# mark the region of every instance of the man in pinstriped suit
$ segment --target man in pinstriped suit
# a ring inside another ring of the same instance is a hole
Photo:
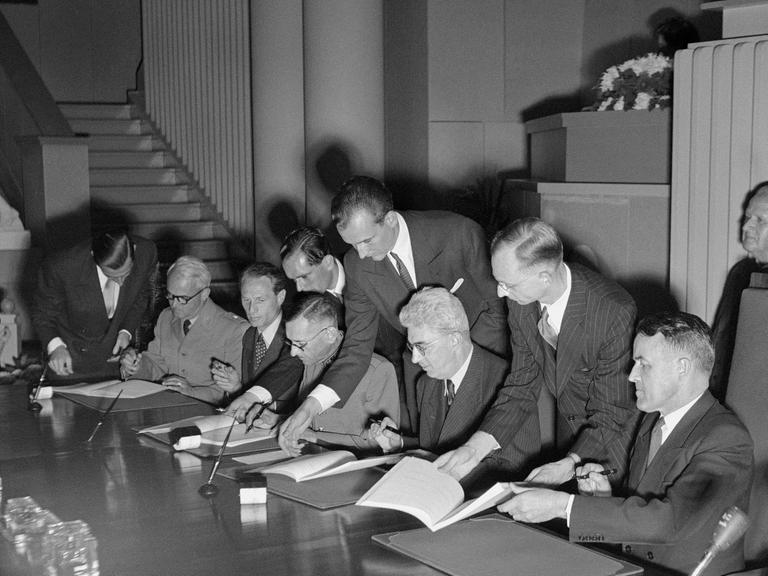
[[[463,477],[488,454],[499,448],[517,453],[519,469],[528,468],[541,450],[537,404],[540,394],[550,394],[555,400],[556,446],[554,460],[534,469],[527,479],[538,483],[556,485],[572,479],[576,465],[583,461],[597,462],[618,470],[612,481],[620,481],[626,467],[628,450],[639,418],[628,374],[636,308],[630,296],[618,285],[583,267],[564,264],[562,243],[555,229],[537,218],[526,218],[514,222],[497,234],[491,245],[491,263],[499,294],[508,298],[512,354],[510,373],[494,404],[476,433],[462,447],[439,458],[436,464],[458,478]]]
[[[385,452],[419,447],[437,453],[456,448],[468,439],[481,422],[485,413],[491,406],[508,370],[508,362],[471,342],[468,319],[460,300],[443,287],[426,287],[414,294],[399,314],[400,323],[407,329],[407,346],[412,352],[412,360],[426,372],[417,380],[416,389],[419,423],[419,437],[401,435],[386,428],[394,424],[386,420],[371,426],[371,434]]]

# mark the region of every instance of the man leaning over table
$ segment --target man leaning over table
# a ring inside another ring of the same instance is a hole
[[[346,281],[343,265],[331,252],[327,238],[319,228],[308,226],[302,226],[293,230],[286,238],[280,250],[280,255],[284,272],[289,279],[295,282],[297,292],[328,292],[341,300]]]
[[[491,263],[499,294],[508,297],[510,338],[512,353],[510,372],[493,405],[475,434],[461,447],[440,457],[435,463],[456,478],[461,478],[475,468],[484,457],[499,447],[515,455],[514,467],[527,471],[541,449],[538,403],[541,395],[549,395],[555,405],[555,452],[546,456],[553,460],[534,469],[527,479],[540,483],[558,485],[570,480],[578,463],[582,461],[600,462],[617,470],[614,481],[620,480],[625,470],[628,451],[639,416],[633,400],[632,388],[627,379],[636,308],[630,295],[615,283],[584,267],[563,263],[563,247],[560,237],[552,226],[536,218],[524,218],[512,223],[498,233],[491,244]]]
[[[378,448],[375,440],[369,437],[367,428],[370,418],[378,420],[387,417],[397,425],[400,418],[400,404],[397,380],[393,366],[381,356],[373,354],[363,375],[358,381],[353,383],[353,390],[346,403],[341,406],[328,408],[314,415],[301,437],[311,442],[320,441],[330,444],[350,446],[365,450]],[[300,293],[288,312],[286,320],[286,340],[291,348],[291,354],[299,359],[305,366],[298,394],[298,402],[305,400],[335,361],[345,336],[339,325],[341,317],[341,306],[337,298],[327,292],[321,293]],[[261,427],[272,427],[278,422],[278,416],[269,409],[250,410],[246,422]]]
[[[412,353],[412,361],[418,364],[424,371],[417,382],[416,388],[419,423],[418,437],[401,434],[387,428],[396,428],[396,423],[388,419],[371,425],[371,434],[385,452],[416,448],[421,448],[436,453],[441,453],[463,444],[475,430],[495,398],[498,389],[503,384],[509,365],[507,361],[471,342],[468,320],[461,302],[444,287],[425,287],[414,294],[399,314],[400,321],[407,330],[408,347]]]
[[[232,414],[240,421],[244,420],[248,411],[256,403],[270,405],[274,400],[288,401],[294,398],[303,372],[303,364],[291,355],[285,337],[285,325],[282,308],[285,300],[287,280],[282,270],[269,263],[254,263],[244,270],[240,279],[241,302],[250,324],[242,339],[242,363],[239,369],[232,365],[216,362],[211,369],[214,382],[221,388],[233,396],[245,390],[228,405],[227,412]]]
[[[541,522],[556,518],[567,519],[570,541],[621,543],[623,552],[647,565],[646,574],[652,574],[657,566],[688,575],[701,559],[711,542],[714,531],[723,512],[734,505],[744,508],[748,501],[753,469],[753,448],[749,434],[738,418],[711,395],[707,388],[714,358],[711,334],[706,324],[695,316],[683,312],[649,316],[639,324],[634,342],[634,366],[629,377],[636,389],[638,407],[645,415],[633,447],[627,480],[615,497],[600,464],[589,463],[577,468],[580,496],[541,488],[522,491],[498,508],[523,522]],[[727,574],[744,568],[743,541],[739,540],[726,550],[719,553],[704,574],[708,576]]]
[[[209,298],[211,277],[208,267],[199,259],[191,256],[181,256],[170,267],[167,274],[167,299],[170,306],[161,312],[154,330],[154,337],[145,352],[139,353],[132,347],[123,352],[120,362],[122,376],[158,381],[170,390],[208,402],[218,404],[224,399],[225,390],[214,382],[211,373],[212,362],[216,360],[235,366],[240,366],[242,351],[242,338],[249,324],[237,315],[224,311]]]
[[[55,377],[116,377],[118,372],[118,364],[107,360],[128,347],[148,307],[151,278],[157,267],[157,255],[155,245],[147,239],[129,236],[124,230],[100,233],[91,240],[48,256],[40,267],[37,286],[31,309],[32,321],[38,336],[47,350],[48,364]]]

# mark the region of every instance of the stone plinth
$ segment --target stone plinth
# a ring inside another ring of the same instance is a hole
[[[562,113],[526,122],[526,130],[530,137],[531,179],[561,182],[635,183],[668,184],[670,180],[671,135],[669,110],[649,111],[617,111]]]
[[[724,39],[730,38],[761,35],[768,34],[768,0],[720,0],[718,1],[706,2],[701,4],[701,10],[723,11],[722,35]]]

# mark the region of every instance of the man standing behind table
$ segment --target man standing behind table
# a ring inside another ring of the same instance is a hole
[[[376,441],[367,434],[367,426],[370,418],[387,418],[397,426],[399,422],[400,405],[397,379],[392,365],[381,356],[373,354],[360,380],[354,383],[354,389],[344,406],[332,407],[313,416],[309,426],[301,435],[305,439],[338,445],[352,446],[362,449],[378,448]],[[337,298],[326,292],[300,294],[287,315],[286,324],[287,341],[290,345],[292,355],[300,359],[305,366],[298,394],[300,402],[310,393],[334,363],[345,335],[339,328],[341,308]],[[268,409],[252,410],[246,420],[262,427],[271,427],[277,423],[277,415]]]
[[[280,254],[283,269],[287,277],[295,282],[297,291],[302,292],[329,292],[341,300],[346,281],[342,263],[331,254],[328,242],[322,231],[317,228],[309,226],[302,226],[292,231],[286,238],[280,250]]]
[[[286,277],[280,269],[270,263],[255,263],[244,270],[240,279],[241,302],[250,324],[242,339],[242,364],[239,371],[232,365],[216,362],[211,370],[214,383],[231,395],[246,390],[228,406],[227,412],[232,414],[240,421],[244,420],[247,412],[256,403],[268,405],[275,399],[285,400],[294,397],[303,371],[303,364],[297,359],[292,357],[286,342],[282,308],[286,294]]]
[[[507,361],[473,344],[470,338],[468,321],[461,302],[445,288],[425,287],[414,294],[398,315],[407,332],[408,347],[412,352],[412,360],[425,370],[418,380],[416,389],[419,421],[419,437],[403,435],[388,429],[397,426],[387,419],[371,425],[371,434],[385,452],[416,448],[422,448],[439,454],[463,444],[477,428],[504,381],[509,365]]]
[[[556,460],[534,469],[527,478],[538,483],[558,485],[572,479],[576,465],[582,461],[599,462],[617,470],[614,481],[621,479],[626,466],[627,452],[635,431],[639,415],[634,405],[632,386],[627,379],[636,309],[632,298],[618,285],[583,267],[563,263],[563,244],[554,228],[537,218],[525,218],[514,222],[498,233],[491,244],[491,262],[499,293],[509,299],[509,322],[512,351],[510,373],[495,402],[478,430],[464,446],[439,458],[435,464],[459,479],[463,477],[494,449],[514,450],[518,456],[517,468],[524,468],[540,451],[540,432],[537,401],[541,393],[551,395],[556,405]]]
[[[471,220],[452,213],[437,211],[399,213],[393,210],[392,196],[382,183],[370,177],[355,176],[344,184],[332,202],[332,218],[342,238],[355,249],[344,256],[347,285],[344,295],[347,333],[337,359],[311,394],[281,427],[280,444],[291,453],[298,453],[298,439],[314,415],[338,403],[345,403],[363,374],[373,352],[380,323],[386,323],[402,338],[405,332],[398,319],[399,310],[419,285],[439,285],[453,288],[466,311],[473,340],[487,349],[502,353],[508,348],[502,300],[497,297],[488,264],[485,238],[481,228]],[[405,388],[400,391],[404,425],[413,430],[417,427],[415,387],[416,372],[402,358],[402,346],[388,357],[392,363],[403,367]]]
[[[112,377],[118,375],[118,363],[107,361],[129,345],[148,307],[152,273],[156,270],[157,260],[156,248],[151,241],[138,237],[133,238],[123,231],[103,233],[66,251],[49,256],[40,267],[37,287],[31,311],[33,325],[48,355],[48,365],[56,376],[64,377],[71,376],[82,377],[97,376]]]
[[[161,312],[154,330],[154,338],[144,353],[138,353],[132,347],[123,352],[120,363],[122,376],[159,381],[169,389],[211,403],[219,403],[224,399],[225,391],[212,380],[211,366],[214,359],[238,367],[241,363],[242,351],[241,344],[243,335],[248,327],[248,323],[237,315],[224,311],[209,298],[211,276],[207,267],[200,259],[190,256],[181,256],[170,267],[167,274],[167,299],[170,306]]]
[[[541,522],[556,518],[566,518],[570,531],[570,541],[622,543],[622,551],[646,564],[646,574],[655,574],[654,568],[662,567],[677,574],[691,574],[709,546],[721,515],[733,505],[744,507],[748,502],[753,469],[753,448],[749,433],[735,415],[721,404],[707,391],[714,355],[709,328],[699,318],[684,312],[647,317],[639,324],[634,344],[634,366],[629,377],[636,387],[637,406],[645,415],[633,447],[624,497],[611,497],[611,488],[599,464],[590,463],[578,468],[580,497],[552,490],[535,489],[520,493],[498,507],[520,521]],[[728,549],[719,553],[704,574],[710,576],[733,573],[744,568],[743,540],[738,540]]]

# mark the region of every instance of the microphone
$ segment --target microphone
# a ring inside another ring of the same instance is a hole
[[[749,520],[745,513],[736,506],[733,506],[725,511],[719,521],[714,531],[712,543],[704,556],[690,576],[700,576],[713,560],[717,554],[726,550],[744,535],[749,525]]]
[[[222,459],[234,426],[237,422],[237,420],[234,416],[232,422],[221,446],[215,461],[213,465],[208,479],[206,483],[200,486],[198,491],[201,496],[208,498],[215,496],[218,492],[218,487],[212,482],[215,476]]]

